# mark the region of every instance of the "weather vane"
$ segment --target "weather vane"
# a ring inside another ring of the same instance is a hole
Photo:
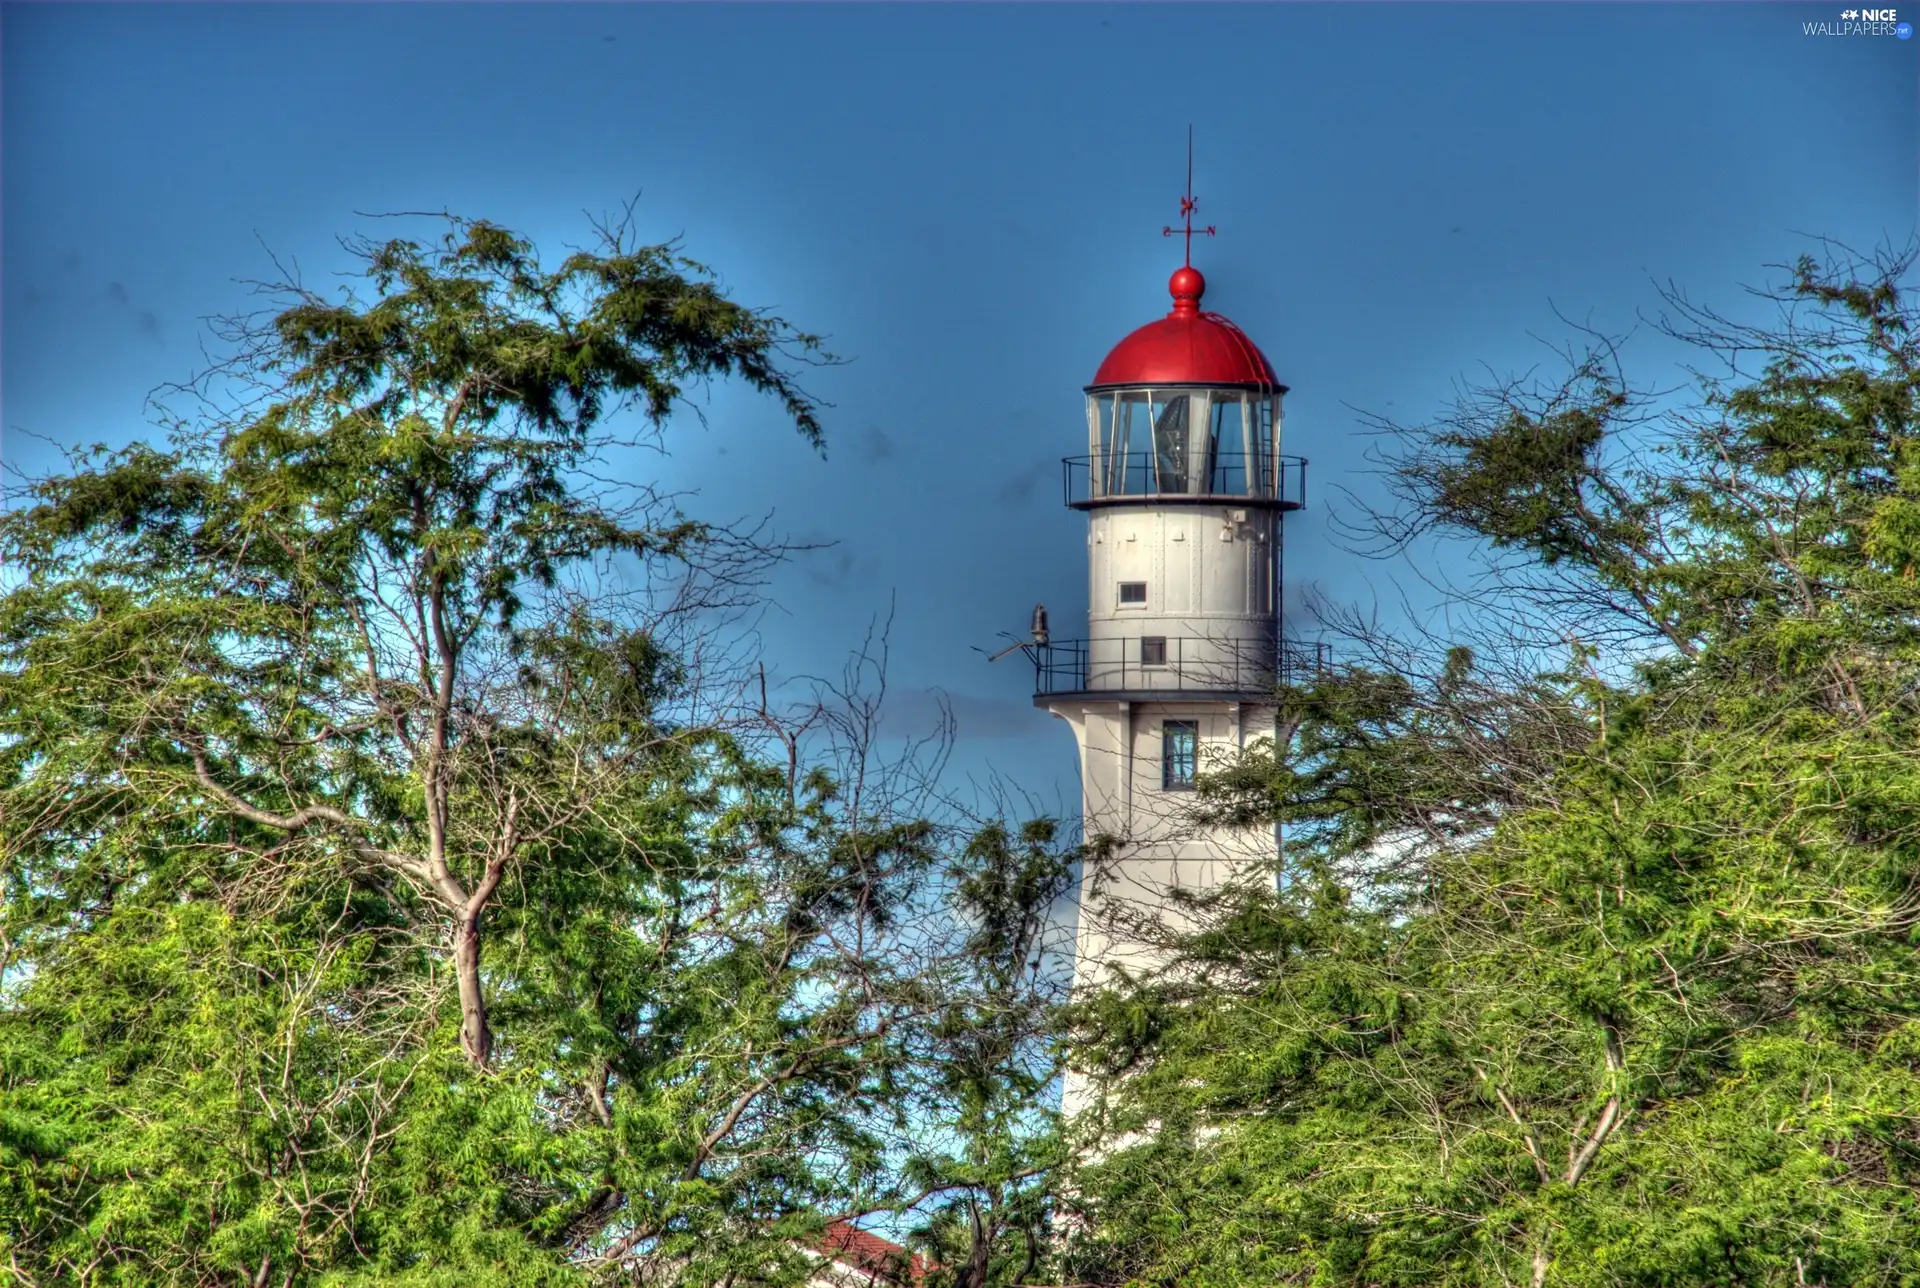
[[[1212,225],[1196,230],[1192,224],[1192,215],[1198,203],[1192,194],[1192,125],[1189,129],[1186,194],[1181,199],[1182,230],[1185,241],[1185,265],[1191,267],[1191,238],[1197,232],[1209,236],[1215,235],[1215,229]],[[1163,236],[1172,236],[1177,231],[1172,226],[1163,228]]]

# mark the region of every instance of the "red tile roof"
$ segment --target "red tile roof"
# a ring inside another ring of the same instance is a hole
[[[919,1288],[933,1266],[926,1256],[910,1253],[902,1246],[840,1220],[829,1225],[818,1243],[818,1250],[840,1265],[871,1276],[872,1282],[906,1288]]]

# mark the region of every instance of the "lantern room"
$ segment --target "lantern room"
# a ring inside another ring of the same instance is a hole
[[[1168,315],[1132,332],[1109,353],[1088,388],[1088,455],[1065,460],[1067,501],[1076,508],[1141,501],[1238,504],[1297,510],[1304,502],[1304,461],[1279,455],[1283,387],[1260,349],[1230,320],[1200,308],[1206,282],[1199,271],[1187,265],[1176,271],[1169,284],[1174,306]]]

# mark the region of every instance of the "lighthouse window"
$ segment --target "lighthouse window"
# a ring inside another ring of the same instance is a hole
[[[1107,495],[1144,495],[1156,491],[1151,473],[1154,457],[1152,447],[1156,414],[1162,409],[1147,392],[1130,392],[1121,394],[1112,433],[1112,447],[1107,462]]]
[[[1167,641],[1165,637],[1144,637],[1140,640],[1141,664],[1145,666],[1162,666],[1166,664],[1167,650]]]
[[[1094,397],[1091,404],[1092,410],[1093,458],[1090,474],[1096,495],[1106,495],[1111,489],[1111,462],[1115,453],[1120,450],[1115,441],[1115,412],[1116,400],[1112,394]]]
[[[1145,605],[1147,601],[1147,583],[1133,582],[1119,584],[1118,593],[1118,602],[1123,605]]]
[[[1165,721],[1163,725],[1163,790],[1191,790],[1196,784],[1198,725],[1196,721]]]
[[[1153,435],[1154,447],[1155,491],[1162,493],[1181,493],[1187,490],[1189,428],[1188,411],[1190,398],[1185,394],[1173,396],[1157,408]]]
[[[1248,457],[1243,418],[1244,401],[1239,395],[1216,392],[1212,401],[1209,445],[1209,474],[1208,491],[1215,495],[1248,495]]]

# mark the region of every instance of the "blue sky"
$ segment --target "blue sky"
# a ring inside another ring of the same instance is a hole
[[[742,302],[773,307],[854,361],[809,378],[832,408],[824,461],[750,395],[716,389],[707,427],[675,425],[663,481],[700,490],[691,511],[717,520],[772,514],[785,532],[839,542],[783,572],[760,631],[786,672],[831,671],[893,605],[892,684],[911,719],[934,684],[955,696],[965,772],[997,770],[1051,802],[1076,799],[1069,731],[1030,706],[1026,671],[972,653],[1046,600],[1062,636],[1085,611],[1084,519],[1060,505],[1057,458],[1078,450],[1083,386],[1111,344],[1165,310],[1187,124],[1195,125],[1198,212],[1220,235],[1195,243],[1213,306],[1243,325],[1290,386],[1286,449],[1311,458],[1314,497],[1367,487],[1363,412],[1414,418],[1440,410],[1460,376],[1527,368],[1548,356],[1532,336],[1565,336],[1554,309],[1618,332],[1656,304],[1653,278],[1725,307],[1819,233],[1866,245],[1912,237],[1920,218],[1920,40],[1804,37],[1802,23],[1838,18],[1839,5],[1071,5],[5,5],[1,406],[8,466],[31,473],[51,466],[54,444],[140,438],[146,391],[196,369],[204,316],[246,304],[242,279],[268,275],[267,245],[317,281],[344,264],[335,235],[387,229],[355,213],[443,208],[508,224],[556,250],[635,192],[642,235],[683,238]],[[1338,601],[1390,595],[1394,568],[1356,560],[1331,541],[1324,504],[1288,520],[1289,603],[1309,580]],[[1674,353],[1647,338],[1627,350],[1643,381],[1671,382]]]

